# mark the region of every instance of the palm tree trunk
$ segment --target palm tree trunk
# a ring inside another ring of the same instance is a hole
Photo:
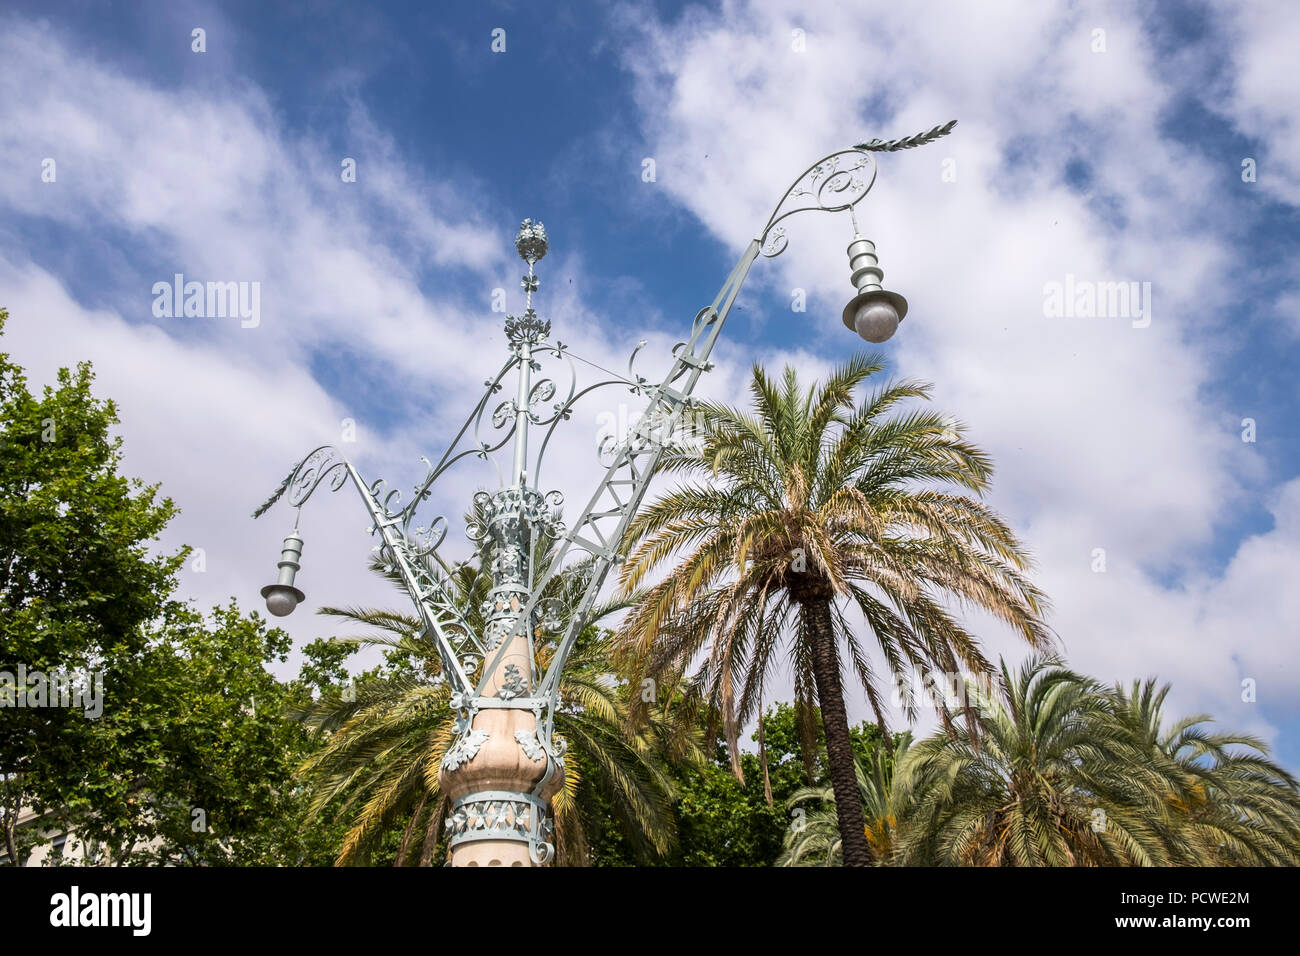
[[[857,783],[854,757],[840,676],[838,650],[834,635],[829,601],[813,600],[803,606],[810,626],[812,662],[826,744],[829,769],[843,851],[844,866],[871,866],[872,860],[865,834],[865,825]]]

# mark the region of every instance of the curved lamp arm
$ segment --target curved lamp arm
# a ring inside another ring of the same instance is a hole
[[[347,458],[333,446],[321,446],[310,453],[295,466],[274,494],[253,513],[256,519],[287,493],[290,505],[299,508],[328,477],[330,491],[337,491],[350,479],[371,517],[371,532],[379,535],[384,543],[377,549],[386,564],[397,569],[423,623],[422,636],[433,641],[438,651],[445,675],[454,692],[465,693],[472,685],[466,673],[468,663],[486,655],[481,641],[426,559],[445,534],[446,527],[431,526],[438,541],[414,545],[406,530],[412,515],[408,509],[393,510],[400,495],[397,489],[382,495],[383,481],[367,485]]]

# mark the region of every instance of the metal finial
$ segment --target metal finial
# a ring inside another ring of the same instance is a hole
[[[536,222],[526,217],[521,224],[515,243],[519,256],[531,266],[544,257],[548,249],[548,241],[544,226],[540,221]]]
[[[526,294],[526,307],[523,317],[507,316],[505,330],[514,347],[518,348],[523,344],[534,345],[549,334],[550,323],[539,318],[532,306],[532,295],[539,288],[540,281],[534,272],[534,264],[546,255],[548,242],[544,226],[541,222],[525,218],[521,224],[515,243],[519,255],[528,265],[528,274],[523,277],[521,284]]]

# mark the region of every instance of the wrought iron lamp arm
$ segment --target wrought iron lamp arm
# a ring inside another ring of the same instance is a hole
[[[476,436],[482,417],[491,398],[501,390],[503,380],[519,363],[519,359],[513,356],[503,366],[494,378],[485,381],[486,390],[436,465],[429,463],[429,470],[425,480],[415,488],[414,497],[404,510],[408,521],[421,501],[428,497],[430,490],[440,476],[448,470],[452,464],[469,455],[475,454],[484,457],[505,445],[512,438],[514,430],[513,424],[494,443],[479,441],[476,445],[457,451],[462,439],[473,428]]]
[[[264,513],[287,492],[291,505],[300,508],[328,476],[330,491],[337,491],[350,479],[372,519],[371,532],[380,536],[383,543],[378,549],[382,560],[396,567],[421,619],[423,636],[434,641],[445,675],[454,692],[465,692],[472,686],[462,665],[462,657],[484,654],[482,644],[463,614],[424,559],[437,545],[421,550],[413,546],[405,530],[411,518],[408,508],[393,512],[387,505],[401,494],[395,489],[380,499],[381,480],[369,486],[345,456],[332,446],[321,446],[306,456],[290,473],[277,491],[253,513],[254,519]]]

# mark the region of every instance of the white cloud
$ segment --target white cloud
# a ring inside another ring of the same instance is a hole
[[[961,417],[999,465],[994,502],[1012,518],[1041,561],[1040,579],[1058,603],[1053,622],[1077,664],[1109,679],[1155,673],[1174,682],[1177,702],[1239,714],[1232,655],[1278,663],[1293,639],[1226,577],[1202,574],[1208,548],[1258,475],[1258,463],[1238,438],[1233,415],[1206,399],[1214,364],[1205,342],[1222,331],[1221,280],[1237,257],[1207,200],[1219,171],[1183,145],[1159,135],[1164,112],[1182,91],[1164,70],[1131,4],[1113,3],[1080,11],[1035,3],[982,6],[868,3],[829,10],[759,0],[724,4],[716,14],[693,8],[672,24],[622,19],[631,42],[625,56],[663,189],[721,238],[739,247],[796,173],[820,155],[865,139],[910,134],[955,117],[958,130],[939,144],[880,157],[881,173],[858,218],[879,248],[886,286],[907,294],[912,308],[893,345],[898,372],[936,381],[935,404]],[[847,220],[812,215],[790,221],[791,247],[760,284],[817,290],[806,318],[819,354],[842,354],[857,346],[839,324],[838,310],[847,294]],[[1086,281],[1151,283],[1152,321],[1142,329],[1126,318],[1046,318],[1043,286],[1069,274]],[[1262,624],[1248,642],[1210,626],[1206,609],[1212,594],[1234,619]],[[1112,556],[1108,575],[1090,573],[1090,552],[1100,545]],[[1003,634],[990,633],[989,647],[1019,657],[1023,652]],[[1233,567],[1263,546],[1269,535],[1243,541]],[[807,53],[793,53],[788,40],[794,26],[806,30]],[[1273,87],[1273,108],[1294,110],[1296,96]],[[941,162],[956,160],[957,182],[941,181]],[[1084,188],[1071,188],[1065,171],[1087,170]],[[1094,29],[1105,29],[1105,52],[1093,52]],[[1170,573],[1186,578],[1179,588],[1161,584]]]
[[[1258,161],[1258,187],[1292,205],[1300,205],[1300,122],[1296,109],[1295,51],[1300,38],[1300,8],[1293,4],[1251,0],[1243,3],[1215,0],[1212,31],[1217,49],[1227,54],[1230,65],[1228,81],[1215,89],[1212,104],[1244,135],[1260,142],[1264,155],[1253,157]],[[1227,160],[1235,166],[1243,157],[1232,157]]]
[[[201,343],[177,341],[156,327],[132,325],[110,311],[86,309],[72,299],[58,281],[43,270],[0,260],[0,282],[11,317],[1,343],[27,369],[34,385],[53,381],[55,370],[74,361],[91,360],[96,374],[96,394],[117,402],[124,453],[122,473],[161,484],[161,495],[171,497],[182,511],[165,532],[160,547],[170,553],[184,544],[203,549],[203,572],[194,571],[192,561],[180,575],[181,593],[205,608],[235,596],[246,610],[259,606],[258,587],[274,580],[280,540],[292,524],[284,507],[256,524],[248,516],[282,478],[294,455],[337,437],[340,409],[303,370],[286,366],[274,377]],[[305,520],[304,588],[309,594],[308,611],[322,604],[383,600],[387,587],[363,574],[365,537],[359,512],[352,512],[353,521],[339,522],[336,508],[327,506]],[[330,629],[302,614],[291,619],[290,633],[306,638]]]
[[[112,228],[138,244],[138,261],[156,263],[157,274],[143,275],[126,316],[130,321],[150,321],[151,284],[183,271],[190,279],[261,282],[263,328],[243,342],[250,360],[269,365],[305,358],[312,349],[342,349],[354,341],[358,322],[367,328],[367,347],[406,379],[461,378],[461,367],[454,357],[472,350],[478,331],[461,316],[488,309],[489,277],[505,262],[504,230],[486,224],[467,197],[405,165],[355,102],[348,111],[352,140],[360,144],[357,183],[341,182],[341,157],[311,139],[282,135],[275,112],[260,90],[239,84],[207,93],[163,90],[81,57],[48,28],[14,20],[0,37],[0,56],[9,67],[0,74],[0,202],[16,212],[84,230]],[[430,297],[420,290],[421,271],[429,265],[466,270],[452,292]],[[40,182],[41,160],[47,156],[57,162],[57,182]]]

